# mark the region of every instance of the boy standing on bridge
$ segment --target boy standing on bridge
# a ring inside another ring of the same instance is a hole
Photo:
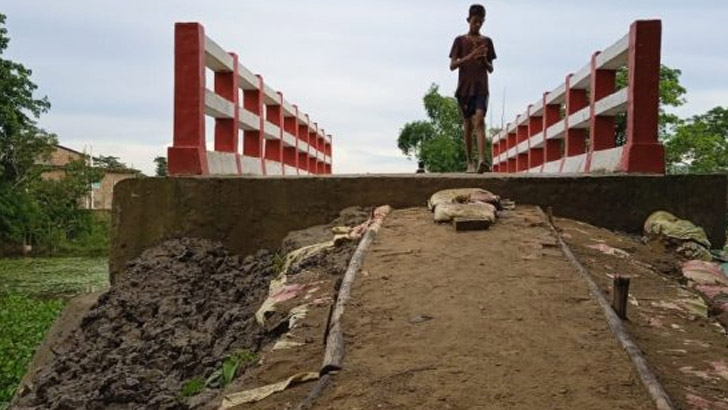
[[[480,30],[485,20],[486,12],[482,5],[476,4],[470,6],[467,21],[469,25],[469,32],[456,38],[452,46],[450,54],[450,66],[451,72],[458,68],[459,74],[456,95],[464,120],[463,129],[467,163],[467,172],[474,172],[483,173],[489,169],[485,159],[485,116],[488,105],[489,94],[488,75],[493,72],[493,60],[497,59],[492,40],[488,37],[480,34]],[[471,159],[473,129],[477,135],[478,153],[478,163],[476,168]]]

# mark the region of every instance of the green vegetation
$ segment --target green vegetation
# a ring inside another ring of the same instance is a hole
[[[199,377],[191,379],[184,383],[181,390],[180,395],[183,397],[190,397],[198,394],[204,389],[205,385],[204,380]]]
[[[0,293],[0,343],[0,408],[5,407],[12,398],[18,384],[24,375],[28,364],[37,347],[42,341],[46,332],[65,305],[65,301],[61,299],[40,299],[14,294],[9,295]]]
[[[704,114],[695,116],[689,119],[681,121],[679,126],[666,142],[667,159],[670,173],[708,173],[715,172],[728,173],[728,107],[716,107]]]
[[[154,158],[153,162],[155,163],[155,175],[159,177],[163,177],[168,175],[168,171],[167,158],[165,157],[159,156]]]
[[[243,369],[256,362],[259,358],[258,354],[248,349],[238,349],[224,359],[221,368],[212,373],[205,382],[205,385],[214,388],[225,387],[233,380],[238,373],[240,369]]]
[[[695,116],[689,119],[682,119],[667,109],[685,105],[687,91],[680,83],[681,70],[662,65],[660,72],[660,93],[659,138],[666,146],[666,167],[668,173],[703,173],[728,172],[728,107],[717,107],[704,114]],[[438,86],[433,84],[425,95],[423,101],[427,119],[406,123],[401,130],[397,142],[399,149],[410,158],[424,162],[426,169],[431,172],[463,172],[466,168],[461,126],[462,121],[456,98],[440,95]],[[625,115],[619,115],[617,119],[616,136],[618,145],[625,143],[626,119]],[[617,86],[621,88],[628,84],[627,69],[622,69],[617,72]],[[488,146],[486,152],[490,154],[490,142],[486,141]]]
[[[74,296],[79,294],[88,293],[108,287],[108,262],[106,258],[91,258],[65,257],[63,258],[34,258],[0,259],[0,294],[19,294],[45,297]]]
[[[67,297],[98,290],[108,287],[108,273],[107,260],[103,258],[29,258],[25,259],[0,259],[0,409],[7,405],[24,374],[27,366],[35,350],[42,341],[46,332],[65,305]]]
[[[59,169],[42,163],[50,158],[58,137],[36,126],[37,120],[51,108],[47,97],[36,98],[37,85],[31,81],[31,70],[18,63],[2,58],[10,40],[5,25],[5,16],[0,13],[0,254],[18,254],[32,249],[35,254],[61,254],[66,253],[105,254],[108,244],[108,222],[96,219],[88,212],[80,209],[80,205],[86,197],[92,184],[99,181],[105,170],[126,167],[114,157],[98,157],[99,167],[89,167],[90,157],[75,161],[60,169],[62,178],[44,178],[43,174],[53,170],[58,175]]]

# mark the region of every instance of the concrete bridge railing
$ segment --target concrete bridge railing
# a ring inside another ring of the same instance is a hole
[[[261,75],[256,75],[239,63],[237,54],[227,52],[205,34],[203,25],[196,23],[176,23],[175,30],[174,133],[173,144],[168,150],[168,166],[170,175],[285,175],[330,174],[332,170],[332,138],[296,106],[285,100],[282,93],[276,91],[266,84]],[[206,116],[214,118],[214,151],[207,151],[205,131]],[[208,89],[206,83],[206,69],[214,73],[214,90]],[[243,134],[241,155],[240,133],[241,129]]]
[[[665,174],[664,148],[658,140],[659,87],[660,70],[661,20],[634,21],[628,34],[601,52],[594,53],[590,63],[574,74],[569,74],[564,82],[552,91],[544,93],[541,99],[531,105],[493,139],[493,168],[494,172],[565,173],[615,172]],[[626,113],[626,140],[623,145],[617,147],[616,128],[618,115]],[[617,70],[626,66],[628,74],[627,87],[617,90]]]

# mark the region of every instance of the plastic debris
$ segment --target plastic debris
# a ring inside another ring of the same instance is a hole
[[[268,297],[263,303],[255,315],[257,322],[262,326],[265,322],[266,316],[268,313],[275,312],[277,304],[290,300],[296,297],[306,289],[306,285],[300,284],[292,284],[288,285],[284,285],[277,288]]]
[[[293,348],[303,346],[306,344],[303,342],[299,342],[291,340],[283,339],[281,339],[275,343],[272,349],[273,351],[290,349]]]
[[[587,247],[589,248],[597,250],[605,254],[615,256],[622,258],[626,258],[630,256],[629,253],[621,249],[612,247],[604,243],[596,243]]]
[[[698,285],[728,285],[728,279],[724,274],[721,266],[716,263],[699,260],[691,260],[682,264],[682,272],[683,276]]]
[[[290,310],[288,319],[289,321],[289,329],[294,329],[298,323],[302,321],[306,317],[308,313],[308,309],[309,305],[305,303]]]
[[[318,372],[309,372],[305,373],[298,373],[280,382],[264,386],[249,390],[231,394],[224,396],[222,403],[218,410],[233,410],[245,408],[244,404],[256,402],[264,399],[276,393],[284,390],[293,385],[303,383],[309,381],[316,380],[320,377]]]

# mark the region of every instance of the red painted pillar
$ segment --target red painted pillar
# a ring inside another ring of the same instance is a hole
[[[544,160],[544,151],[543,147],[539,148],[532,147],[532,138],[543,131],[543,116],[535,116],[531,114],[533,107],[529,104],[528,111],[529,118],[528,129],[529,140],[528,163],[528,169],[536,168],[542,165]]]
[[[634,22],[630,29],[628,66],[629,72],[629,81],[627,119],[627,140],[620,163],[619,169],[626,172],[665,173],[665,157],[664,148],[658,139],[659,93],[661,35],[662,27],[660,19]]]
[[[307,114],[305,123],[299,124],[298,129],[298,139],[303,142],[308,146],[309,123],[308,116]],[[304,152],[298,151],[298,165],[299,171],[304,171],[308,172],[308,149]]]
[[[596,59],[600,52],[595,52],[592,56],[591,65],[590,113],[590,137],[589,154],[587,158],[586,168],[586,172],[590,171],[591,163],[591,159],[594,152],[616,147],[616,136],[615,132],[616,118],[613,116],[598,116],[595,109],[596,103],[603,98],[608,96],[616,91],[616,70],[611,70],[597,69],[596,64]]]
[[[492,142],[491,147],[492,168],[492,172],[496,173],[499,172],[500,165],[497,161],[497,157],[500,155],[499,148],[502,141],[503,140],[500,140],[501,133],[502,131],[498,133],[497,138],[499,138],[498,142],[494,141]]]
[[[282,94],[278,93],[279,100],[277,104],[270,104],[266,105],[266,120],[271,123],[279,127],[279,132],[278,139],[268,140],[265,141],[265,159],[279,163],[283,168],[282,159],[282,140],[283,134],[282,122],[283,118],[282,99]]]
[[[588,106],[587,95],[586,90],[582,89],[572,89],[570,84],[573,74],[569,74],[566,78],[566,109],[565,132],[565,153],[567,157],[577,156],[586,152],[586,129],[570,129],[568,117],[573,114]]]
[[[317,151],[317,142],[318,124],[314,122],[312,127],[309,131],[309,172],[312,174],[318,174],[317,163],[317,157],[316,159]]]
[[[260,170],[250,170],[256,174],[260,171],[265,176],[265,164],[263,152],[263,130],[265,119],[263,115],[263,92],[264,82],[262,76],[257,75],[258,81],[258,89],[243,90],[243,105],[246,110],[251,112],[259,117],[258,130],[245,130],[243,134],[243,155],[247,157],[260,158],[261,161]],[[244,168],[242,172],[248,172]]]
[[[168,168],[170,175],[194,174],[199,175],[208,173],[208,167],[205,140],[205,36],[203,26],[197,23],[175,23],[175,67],[174,90],[174,117],[173,146],[168,149]]]
[[[329,167],[329,174],[333,174],[333,137],[332,135],[330,139],[329,154],[330,155],[329,162],[330,160]]]
[[[317,158],[322,155],[324,158],[320,160],[317,160],[317,172],[320,174],[325,174],[325,153],[324,155],[325,147],[325,140],[324,136],[326,131],[322,128],[317,135],[317,148],[318,146]]]
[[[215,118],[215,151],[233,153],[235,156],[238,174],[242,173],[241,163],[238,149],[239,143],[239,95],[238,56],[234,53],[230,53],[233,60],[233,72],[216,72],[214,78],[214,83],[215,93],[226,99],[234,104],[234,111],[232,119],[227,119]]]
[[[517,155],[516,162],[516,171],[519,172],[524,171],[528,169],[528,151]],[[517,145],[520,145],[520,143],[528,140],[528,120],[525,125],[517,125]],[[517,124],[520,124],[521,120],[520,114],[517,118]]]
[[[332,172],[332,147],[333,139],[331,135],[327,135],[327,141],[325,147],[326,161],[325,170],[326,174],[331,174]]]
[[[298,174],[297,160],[298,140],[297,135],[298,131],[297,120],[297,108],[294,104],[293,109],[293,116],[284,116],[283,123],[283,130],[294,137],[294,144],[292,147],[284,146],[283,151],[284,174],[286,175],[285,166],[291,167],[295,169],[295,174]]]
[[[543,99],[544,109],[543,123],[544,131],[544,136],[545,140],[544,145],[545,150],[544,157],[545,164],[546,163],[560,160],[562,156],[561,141],[557,139],[548,139],[548,128],[557,123],[561,120],[561,106],[558,104],[546,104],[546,95],[545,93]]]
[[[515,132],[508,133],[506,150],[507,154],[512,149],[517,146],[517,133]],[[506,165],[508,173],[512,173],[517,172],[517,161],[516,156],[507,158],[507,165]]]

